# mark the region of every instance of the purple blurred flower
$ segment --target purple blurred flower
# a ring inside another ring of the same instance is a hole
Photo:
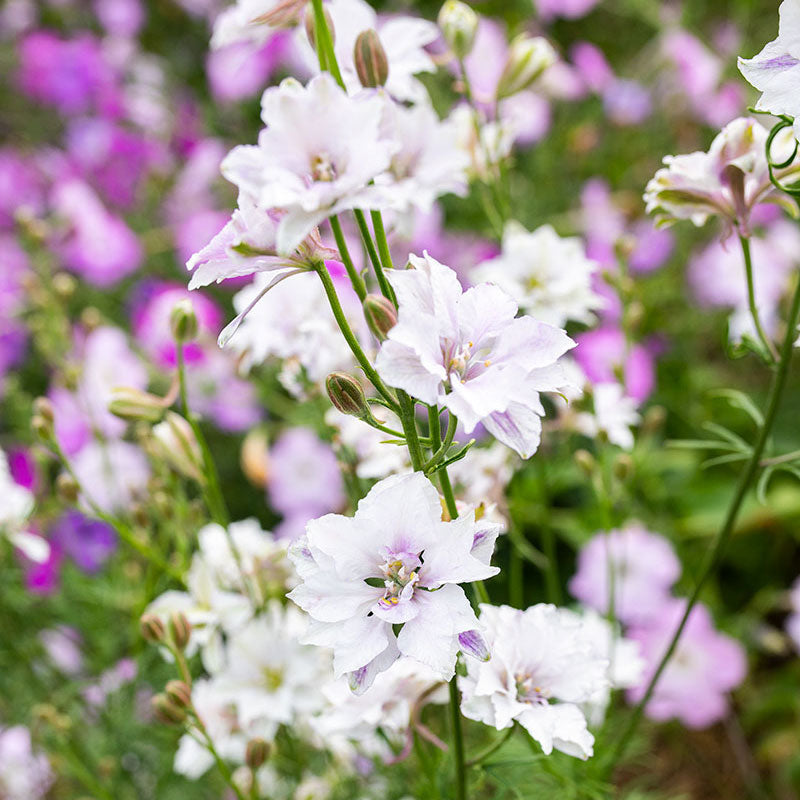
[[[595,45],[588,42],[576,42],[571,49],[571,58],[577,72],[590,90],[596,92],[603,92],[615,79],[614,73],[601,50]]]
[[[230,219],[229,213],[209,208],[195,211],[179,220],[173,227],[178,261],[182,263],[188,262],[193,255],[205,247],[215,236],[221,232]]]
[[[30,593],[38,595],[50,595],[58,590],[60,582],[60,569],[63,555],[57,547],[51,546],[47,560],[38,563],[26,560],[25,571],[25,581],[26,587]]]
[[[668,260],[674,248],[674,235],[670,230],[656,227],[649,219],[640,219],[631,226],[630,232],[633,236],[635,241],[634,248],[629,257],[629,266],[633,271],[643,273],[649,272],[659,268]]]
[[[39,483],[39,478],[37,471],[36,464],[31,454],[27,449],[21,448],[12,448],[7,451],[7,456],[9,471],[14,482],[32,492],[34,491]]]
[[[793,585],[790,594],[790,600],[791,612],[786,621],[786,630],[798,652],[800,652],[800,578],[798,578]]]
[[[39,800],[45,796],[53,781],[54,776],[46,755],[34,751],[30,731],[25,727],[21,725],[0,729],[0,796],[7,800]]]
[[[35,213],[41,210],[43,203],[43,196],[40,176],[30,163],[13,149],[7,148],[0,148],[0,229],[12,228],[14,224],[14,217],[17,210],[23,208],[29,209]]]
[[[59,517],[50,530],[51,542],[57,545],[66,556],[70,557],[79,568],[88,574],[97,573],[117,548],[117,535],[107,523],[95,519],[91,519],[76,511],[67,511]]]
[[[55,210],[69,225],[66,237],[56,245],[64,260],[66,267],[94,285],[102,287],[112,286],[139,268],[143,258],[143,251],[138,239],[122,219],[110,213],[88,185],[78,180],[69,180],[56,185],[51,199]]]
[[[94,5],[95,12],[100,23],[108,34],[125,38],[135,37],[145,22],[145,12],[140,0],[95,0]]]
[[[655,383],[654,359],[646,346],[641,344],[628,345],[623,331],[615,327],[602,327],[595,330],[579,334],[575,338],[578,344],[574,351],[574,357],[591,383],[623,382],[627,395],[640,402],[644,401],[653,390]]]
[[[547,21],[556,17],[562,17],[571,19],[575,19],[583,16],[593,9],[600,0],[535,0],[535,4],[541,17]]]
[[[607,85],[603,92],[603,102],[605,111],[610,120],[619,125],[639,125],[650,116],[652,109],[652,100],[648,89],[638,82],[631,80],[617,79]]]
[[[305,514],[310,518],[340,509],[344,502],[343,482],[336,457],[330,445],[320,439],[308,428],[297,427],[286,430],[276,441],[269,452],[268,494],[271,505],[279,512],[288,517]]]
[[[19,43],[19,56],[20,66],[18,77],[20,88],[31,98],[44,104],[53,106],[62,113],[71,115],[96,111],[107,116],[117,116],[122,108],[118,85],[118,77],[104,56],[99,42],[89,34],[82,34],[73,39],[63,39],[51,31],[41,30],[28,35]]]
[[[608,613],[611,594],[610,574],[613,570],[613,601],[615,617],[625,624],[645,624],[659,616],[664,607],[671,602],[670,592],[681,571],[681,565],[670,543],[663,537],[635,524],[631,524],[624,528],[596,534],[578,552],[577,571],[568,584],[571,594],[584,604],[604,614]]]
[[[49,658],[58,669],[66,675],[73,676],[80,674],[83,668],[83,655],[81,649],[81,636],[75,628],[63,624],[53,628],[44,630],[39,634],[39,638]]]
[[[744,680],[747,668],[745,651],[736,640],[715,630],[709,611],[704,605],[699,604],[693,608],[674,654],[656,685],[655,691],[645,710],[646,715],[652,719],[663,720],[675,717],[690,728],[704,728],[723,718],[728,708],[727,694]],[[639,642],[647,666],[643,683],[627,691],[627,699],[634,704],[643,697],[645,689],[678,625],[686,606],[686,600],[674,599],[644,626],[631,628],[627,634],[628,638]]]

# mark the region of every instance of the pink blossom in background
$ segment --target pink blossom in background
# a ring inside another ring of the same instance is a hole
[[[265,89],[274,74],[291,52],[292,46],[292,34],[288,31],[279,31],[272,36],[267,43],[256,47],[250,42],[238,42],[219,49],[209,51],[206,62],[206,70],[212,95],[220,102],[236,102],[254,96]]]
[[[727,693],[736,688],[745,678],[747,667],[745,651],[738,641],[717,631],[706,606],[699,604],[693,608],[673,656],[656,685],[655,691],[644,711],[649,718],[661,721],[675,717],[689,728],[704,728],[723,718],[728,710]],[[627,691],[628,702],[636,703],[643,697],[645,689],[678,626],[686,607],[686,600],[673,599],[669,604],[662,607],[659,614],[644,625],[630,628],[627,637],[640,643],[641,653],[648,664],[642,684]]]
[[[600,0],[534,0],[538,12],[543,19],[548,20],[558,17],[562,17],[571,19],[575,19],[583,16],[590,12],[597,4]]]
[[[28,258],[13,236],[0,233],[0,253],[2,253],[2,263],[0,267],[0,397],[2,397],[5,376],[10,370],[21,362],[27,351],[28,336],[21,315],[25,305],[25,296],[24,281],[29,272]]]
[[[552,113],[550,104],[546,98],[532,91],[522,91],[500,102],[499,107],[499,118],[510,127],[514,134],[514,142],[519,146],[529,146],[544,138],[549,131],[552,123]]]
[[[577,346],[574,351],[573,355],[591,383],[618,382],[622,377],[627,395],[642,403],[651,393],[655,385],[655,371],[654,358],[646,346],[641,344],[628,345],[623,331],[615,327],[603,327],[576,335]]]
[[[0,151],[0,229],[13,229],[15,213],[20,209],[26,209],[34,213],[40,211],[43,205],[43,192],[42,181],[37,171],[29,160],[10,147],[2,147]]]
[[[75,628],[65,625],[59,625],[55,627],[44,630],[39,634],[39,639],[49,659],[64,675],[75,676],[80,674],[83,668],[83,654],[81,650],[82,638],[79,632]]]
[[[139,268],[145,255],[136,236],[121,218],[110,213],[88,185],[78,180],[68,180],[58,184],[52,193],[51,200],[54,210],[68,225],[65,235],[56,245],[64,260],[64,265],[90,283],[100,287],[113,286]]]
[[[55,435],[60,446],[68,456],[78,452],[91,438],[91,428],[87,415],[81,408],[78,397],[72,392],[60,386],[53,386],[48,393],[48,397],[53,406],[55,417]]]
[[[633,237],[635,244],[628,261],[630,267],[634,272],[643,273],[651,272],[663,266],[673,252],[675,241],[674,234],[669,229],[657,228],[650,219],[642,218],[633,223],[630,227],[630,233]]]
[[[138,34],[145,21],[145,11],[140,0],[94,0],[94,10],[100,23],[108,34],[125,38],[131,38]]]
[[[34,750],[30,732],[25,726],[19,726],[0,728],[0,796],[9,800],[38,800],[44,797],[55,779],[46,755],[39,753]]]
[[[645,121],[652,113],[652,100],[649,90],[637,81],[625,79],[617,79],[607,85],[603,91],[603,103],[605,112],[612,121],[619,125],[638,125]]]
[[[138,343],[155,363],[162,367],[169,368],[176,366],[176,349],[170,323],[170,315],[177,302],[187,300],[191,303],[198,321],[198,339],[184,344],[184,355],[188,364],[205,360],[207,346],[215,343],[224,318],[221,310],[206,294],[191,292],[182,284],[156,281],[146,283],[138,287],[132,313],[133,331]]]
[[[32,492],[38,488],[39,482],[39,477],[36,464],[30,451],[27,449],[20,447],[18,448],[12,448],[7,451],[7,456],[9,471],[14,482]]]
[[[107,513],[118,512],[128,509],[135,498],[145,492],[150,473],[150,467],[147,458],[141,449],[130,443],[119,440],[113,440],[104,443],[93,441],[86,445],[72,460],[72,465],[81,485],[94,503]]]
[[[792,587],[790,594],[790,603],[791,611],[789,616],[786,621],[786,630],[796,649],[800,654],[800,578],[795,581]]]
[[[624,528],[594,535],[579,551],[576,572],[569,583],[569,592],[585,605],[603,614],[608,613],[611,596],[610,573],[613,569],[614,614],[622,623],[645,625],[660,615],[665,606],[671,602],[670,591],[681,574],[681,565],[669,540],[636,524],[631,524]]]
[[[122,106],[117,74],[105,58],[98,40],[89,34],[81,34],[73,39],[63,39],[52,31],[42,30],[27,35],[19,44],[19,63],[18,82],[21,90],[34,100],[46,105],[52,105],[60,112],[68,115],[79,114],[95,111],[107,116],[118,116]]]
[[[60,588],[60,580],[61,564],[63,560],[63,555],[57,546],[50,546],[50,550],[46,560],[38,563],[24,559],[25,583],[27,590],[32,594],[46,596],[55,593]]]
[[[230,217],[228,213],[210,208],[196,211],[183,218],[173,226],[178,262],[185,264],[194,254],[200,250],[224,228]]]
[[[58,518],[49,531],[50,541],[77,565],[83,571],[90,574],[97,573],[117,548],[117,536],[113,529],[106,523],[96,519],[91,519],[76,511],[67,511]]]
[[[571,58],[576,71],[589,89],[594,92],[603,92],[615,79],[614,72],[599,47],[589,42],[577,42],[572,47],[570,51]]]
[[[504,68],[508,55],[508,42],[506,29],[501,24],[486,17],[481,17],[472,50],[464,60],[465,68],[476,100],[480,103],[489,103],[494,96],[496,87]],[[457,70],[457,65],[453,65],[452,69]]]

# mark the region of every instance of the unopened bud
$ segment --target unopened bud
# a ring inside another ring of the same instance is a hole
[[[176,648],[181,651],[185,649],[189,642],[191,635],[192,627],[185,615],[180,612],[173,612],[169,618],[168,626],[170,636]]]
[[[542,37],[530,37],[523,35],[516,38],[511,42],[509,54],[505,67],[498,83],[496,94],[499,100],[513,95],[527,88],[549,67],[556,62],[556,55],[555,51],[548,41]]]
[[[165,693],[168,699],[179,708],[186,709],[192,707],[192,692],[190,686],[185,682],[181,680],[171,680],[166,684]]]
[[[446,43],[458,59],[462,59],[472,51],[479,22],[477,13],[465,3],[458,0],[447,0],[440,10],[438,17],[438,23]]]
[[[257,487],[262,488],[266,487],[269,475],[269,452],[267,437],[264,430],[252,429],[245,437],[241,450],[240,461],[243,472],[250,482]]]
[[[388,78],[389,66],[385,50],[376,31],[372,29],[367,29],[358,35],[354,49],[354,62],[359,80],[362,86],[366,88],[376,88],[380,86],[384,86]]]
[[[616,478],[621,481],[625,481],[632,473],[634,468],[634,463],[632,457],[626,453],[621,453],[615,459],[613,467],[613,471]]]
[[[165,460],[176,470],[183,475],[199,482],[203,482],[203,463],[201,450],[191,426],[185,418],[174,412],[168,411],[163,421],[154,426],[152,430],[154,454]]]
[[[144,639],[151,643],[160,643],[164,640],[165,634],[165,627],[161,619],[157,614],[147,613],[140,618],[140,631]]]
[[[81,313],[80,317],[81,325],[89,331],[93,331],[101,325],[103,321],[102,315],[98,309],[94,307],[85,307]]]
[[[666,418],[666,409],[662,406],[656,405],[650,407],[646,412],[640,429],[643,434],[651,434],[656,432],[661,429],[665,422]]]
[[[312,49],[316,50],[316,23],[313,6],[309,3],[306,9],[304,20],[304,26],[307,37]],[[322,8],[328,30],[330,33],[332,43],[335,45],[335,30],[332,18],[326,6]]]
[[[53,423],[49,421],[40,415],[36,414],[31,419],[31,427],[34,433],[40,441],[47,443],[52,442],[54,435],[54,428]]]
[[[363,301],[363,310],[366,321],[372,333],[381,341],[385,339],[392,328],[396,325],[398,318],[397,310],[391,301],[382,295],[368,294]]]
[[[271,745],[261,737],[249,740],[246,747],[245,763],[252,770],[257,770],[269,759],[271,752]]]
[[[574,459],[579,468],[588,476],[592,476],[597,466],[594,456],[588,451],[584,449],[579,449],[574,454]]]
[[[33,414],[41,417],[49,423],[53,425],[55,416],[52,403],[47,397],[40,396],[35,399],[33,403]]]
[[[197,336],[198,326],[197,318],[192,303],[187,297],[178,301],[174,306],[170,315],[170,323],[171,329],[174,339],[178,342],[185,342],[193,340]]]
[[[119,387],[112,390],[111,399],[108,406],[110,413],[122,419],[130,421],[143,421],[153,423],[160,421],[164,414],[165,406],[163,398],[153,394],[130,387]]]
[[[365,394],[360,384],[353,377],[341,372],[330,373],[326,379],[326,388],[331,402],[337,410],[344,414],[360,417],[370,414]]]
[[[76,502],[80,492],[80,488],[74,477],[66,472],[58,475],[55,486],[58,497],[68,503],[72,504]]]
[[[53,276],[52,283],[52,287],[57,294],[63,299],[68,299],[73,296],[77,286],[77,282],[73,276],[65,272],[60,272]]]
[[[154,714],[157,720],[165,724],[171,725],[180,724],[184,722],[186,718],[186,711],[174,703],[164,694],[157,694],[151,700],[151,706]]]

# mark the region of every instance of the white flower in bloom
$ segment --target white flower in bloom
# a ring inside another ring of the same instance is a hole
[[[637,410],[637,404],[634,399],[625,395],[624,388],[620,383],[605,382],[596,384],[592,388],[592,393],[594,408],[592,413],[587,412],[579,413],[575,419],[575,426],[583,434],[593,438],[602,432],[607,436],[609,441],[626,450],[632,449],[634,444],[634,436],[631,429],[639,423],[641,418]]]
[[[587,728],[587,722],[580,705],[589,701],[608,686],[608,659],[599,655],[580,617],[547,604],[538,604],[523,611],[506,606],[481,605],[481,621],[493,658],[485,663],[467,662],[468,674],[459,681],[463,696],[461,708],[465,716],[501,730],[510,727],[516,719],[540,744],[545,754],[551,753],[554,748],[583,759],[592,755],[594,738]]]
[[[483,283],[464,292],[454,271],[425,254],[424,258],[409,256],[414,269],[388,273],[399,302],[399,321],[390,332],[377,357],[376,368],[387,384],[403,389],[428,404],[440,403],[456,414],[468,434],[481,422],[492,435],[527,459],[538,447],[544,410],[538,395],[542,391],[556,391],[565,381],[556,360],[575,344],[563,330],[527,317],[516,318],[517,303],[498,287]]]
[[[782,204],[788,212],[796,215],[795,203],[775,189],[770,181],[765,149],[768,131],[753,118],[738,118],[727,124],[713,141],[708,152],[697,151],[689,154],[664,157],[663,162],[666,166],[658,171],[646,186],[644,197],[647,213],[655,213],[658,224],[670,224],[679,220],[690,220],[697,226],[703,226],[710,216],[720,215],[728,228],[734,226],[742,235],[749,236],[749,215],[757,204],[768,201]],[[793,146],[791,132],[787,130],[778,134],[772,146],[773,158],[779,163],[792,155]],[[794,175],[800,168],[796,160],[785,168],[774,170],[778,179]]]
[[[282,359],[287,364],[296,363],[304,369],[306,378],[314,384],[321,383],[331,371],[352,371],[355,359],[337,326],[318,276],[311,273],[300,275],[276,287],[263,297],[244,319],[236,337],[232,339],[229,346],[243,357],[242,363],[245,368],[262,363],[270,357]],[[358,299],[343,270],[339,273],[330,270],[341,304],[352,327],[363,343],[370,340]],[[237,311],[247,308],[270,280],[267,275],[258,275],[252,284],[241,290],[234,298],[234,305]],[[295,395],[302,391],[290,383],[285,387]]]
[[[242,145],[234,148],[223,161],[222,173],[262,209],[282,209],[286,212],[277,225],[276,248],[279,254],[290,254],[316,226],[330,215],[352,208],[377,208],[383,204],[382,193],[369,182],[387,169],[398,145],[394,140],[382,138],[380,132],[383,104],[379,96],[370,93],[349,98],[328,73],[313,78],[306,88],[293,79],[286,79],[279,86],[266,89],[262,99],[262,119],[266,126],[260,133],[258,145]]]
[[[350,449],[357,460],[356,469],[357,476],[363,479],[380,479],[392,474],[407,472],[410,468],[409,456],[406,448],[387,442],[388,435],[366,424],[358,418],[341,413],[332,407],[325,415],[326,423],[337,430],[337,436],[333,444]],[[384,425],[399,431],[402,427],[399,418],[390,410],[381,408],[379,416]]]
[[[578,237],[561,238],[550,225],[545,225],[530,233],[516,222],[507,223],[503,236],[501,255],[478,266],[473,275],[476,282],[493,282],[516,299],[524,312],[544,322],[561,327],[569,321],[591,323],[595,317],[592,311],[602,306],[602,300],[592,289],[591,280],[600,265],[586,257],[583,244]]]
[[[402,106],[385,97],[386,112],[384,127],[387,138],[394,137],[402,144],[392,159],[389,172],[378,178],[375,183],[386,187],[387,202],[400,212],[410,212],[414,207],[426,213],[431,210],[438,196],[449,193],[463,196],[467,190],[467,172],[470,162],[466,153],[457,146],[459,134],[458,122],[453,119],[440,120],[431,106],[422,104],[411,107]]]
[[[380,21],[374,9],[364,0],[332,0],[325,6],[332,20],[335,33],[334,48],[344,83],[350,93],[357,93],[361,88],[354,62],[354,52],[356,40],[359,34],[368,29],[376,30],[386,55],[389,68],[385,90],[393,97],[402,101],[420,102],[429,99],[425,87],[414,76],[423,72],[434,72],[436,68],[431,56],[423,49],[439,37],[438,27],[429,20],[404,16],[396,16]],[[311,48],[303,31],[298,31],[299,44],[305,54],[308,67],[316,72],[319,68],[316,51]]]
[[[478,525],[472,511],[453,521],[442,522],[442,508],[438,492],[420,472],[387,478],[375,485],[359,504],[354,518],[331,514],[309,522],[304,536],[289,551],[302,582],[287,596],[310,614],[313,623],[303,641],[333,648],[336,678],[347,673],[353,690],[363,691],[370,686],[376,674],[388,668],[402,654],[431,667],[445,681],[453,676],[458,650],[486,656],[485,646],[476,631],[477,621],[460,583],[486,579],[500,571],[488,563],[499,526]],[[402,626],[397,636],[393,626]]]
[[[46,795],[53,782],[54,776],[46,755],[34,751],[30,733],[26,727],[19,725],[0,730],[0,796],[5,800],[38,800]]]
[[[779,115],[786,115],[792,117],[800,117],[800,97],[797,92],[800,85],[800,2],[796,0],[784,0],[779,7],[779,29],[777,39],[767,44],[758,55],[750,59],[738,58],[738,67],[745,78],[762,93],[756,105],[757,109]],[[800,138],[800,121],[796,120],[794,125],[795,135]]]
[[[250,42],[257,46],[264,44],[273,36],[277,28],[298,21],[305,4],[302,0],[237,0],[233,5],[223,10],[214,21],[210,45],[211,49],[217,49],[240,42]],[[259,23],[254,21],[263,18]]]
[[[257,723],[270,723],[275,730],[279,724],[295,724],[298,719],[306,718],[323,706],[323,697],[320,688],[330,671],[330,664],[325,651],[299,643],[299,637],[305,632],[308,622],[306,615],[294,606],[285,607],[278,601],[272,601],[264,612],[230,635],[226,642],[226,665],[213,677],[220,696],[227,699],[234,707],[240,724],[247,728]]]
[[[260,210],[253,200],[245,194],[240,194],[238,208],[234,211],[231,219],[215,237],[203,248],[192,256],[187,263],[187,269],[193,272],[188,289],[194,289],[230,278],[249,275],[257,272],[307,270],[312,261],[338,257],[338,252],[321,246],[316,229],[309,235],[293,255],[279,256],[276,250],[276,237],[281,215],[278,211]]]
[[[314,729],[328,748],[344,755],[352,755],[352,745],[356,746],[358,752],[371,756],[392,757],[392,751],[387,745],[387,737],[396,747],[407,743],[415,712],[425,703],[445,704],[448,700],[448,693],[438,674],[429,667],[407,658],[400,658],[385,671],[377,676],[373,685],[364,694],[356,695],[350,690],[346,680],[342,679],[330,683],[322,690],[329,704],[314,720]]]
[[[46,539],[23,529],[34,507],[34,498],[26,488],[17,484],[12,478],[5,453],[0,448],[0,530],[14,546],[18,548],[32,561],[44,563],[48,558],[51,551]]]
[[[474,112],[468,105],[462,104],[455,108],[450,117],[457,127],[458,133],[457,145],[467,155],[471,165],[471,174],[484,180],[495,165],[499,164],[510,155],[516,135],[515,127],[505,119],[489,122],[481,121],[476,129]]]

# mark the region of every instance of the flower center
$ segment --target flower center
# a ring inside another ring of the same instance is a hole
[[[276,691],[284,683],[284,674],[282,669],[274,667],[265,667],[262,672],[263,682],[264,686],[270,691]]]
[[[548,704],[550,695],[549,691],[535,684],[533,676],[527,675],[516,675],[515,680],[517,695],[517,699],[521,702],[533,705],[544,705]]]
[[[331,182],[335,180],[337,176],[337,171],[332,159],[328,153],[323,152],[314,156],[311,161],[311,174],[315,181],[324,182]]]
[[[401,599],[409,599],[413,594],[414,588],[419,580],[419,568],[422,562],[418,554],[401,554],[388,557],[381,568],[384,580],[385,593],[380,602],[386,607],[391,607],[397,605]]]
[[[483,372],[483,368],[488,368],[492,363],[490,359],[481,360],[488,352],[488,348],[483,347],[476,350],[474,342],[470,341],[460,347],[454,347],[448,360],[448,374],[456,373],[463,383]]]

